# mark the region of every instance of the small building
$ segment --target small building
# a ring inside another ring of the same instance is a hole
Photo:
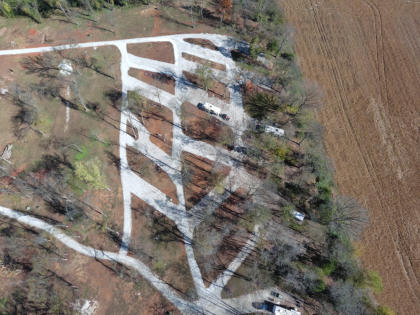
[[[219,115],[221,114],[221,110],[220,108],[215,106],[211,104],[206,102],[207,103],[203,103],[205,104],[200,103],[197,105],[200,109],[204,109],[204,110],[209,112],[210,113],[215,115]]]
[[[295,219],[301,222],[303,222],[303,221],[305,217],[305,215],[304,214],[299,212],[295,210],[294,209],[293,213],[292,213]]]
[[[265,132],[273,134],[279,137],[282,137],[284,134],[285,133],[283,129],[272,126],[265,126]]]

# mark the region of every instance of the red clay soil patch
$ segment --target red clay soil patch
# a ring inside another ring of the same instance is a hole
[[[183,40],[187,42],[189,42],[188,43],[201,46],[201,47],[210,49],[215,50],[217,51],[218,49],[216,45],[212,42],[211,41],[206,39],[192,38],[187,38]]]
[[[64,279],[79,289],[82,298],[97,301],[98,307],[95,314],[119,314],[136,315],[165,314],[166,311],[171,311],[175,314],[180,315],[176,308],[161,295],[149,282],[142,278],[139,274],[113,262],[98,260],[80,254],[73,251],[69,251],[65,246],[58,244],[61,252],[65,252],[68,259],[47,266],[53,271],[62,279]],[[157,305],[165,306],[163,313],[154,313],[153,311]]]
[[[136,140],[138,140],[139,136],[138,131],[138,129],[133,126],[132,125],[131,123],[127,123],[126,129],[126,133],[128,134]]]
[[[215,97],[223,100],[227,102],[229,102],[230,98],[230,94],[228,88],[222,83],[218,81],[211,79],[210,81],[210,85],[207,90],[209,96],[211,97]],[[183,71],[183,74],[186,79],[199,87],[204,90],[205,88],[204,84],[200,78],[199,77],[199,76],[193,73],[185,71]]]
[[[173,47],[170,42],[155,42],[151,43],[127,44],[127,51],[131,54],[135,55],[139,57],[151,59],[168,63],[174,64],[174,56]]]
[[[212,68],[223,71],[226,71],[226,66],[223,64],[218,63],[211,61],[207,59],[202,58],[183,52],[182,55],[183,58],[190,61],[204,65],[206,65]]]
[[[142,112],[142,116],[136,115],[139,121],[144,124],[146,128],[150,133],[150,138],[151,142],[158,146],[158,147],[169,155],[173,154],[172,153],[173,122],[173,116],[172,111],[168,108],[158,103],[154,102],[148,99],[147,102]]]
[[[186,152],[182,152],[181,156],[182,164],[183,185],[186,208],[188,210],[192,208],[195,205],[206,195],[220,182],[230,173],[230,167],[220,164],[216,164],[215,162],[203,157]]]
[[[239,189],[229,197],[214,213],[210,218],[202,223],[195,231],[195,239],[198,245],[194,248],[196,258],[204,279],[207,286],[211,284],[229,265],[238,254],[248,240],[250,236],[246,229],[238,224],[241,219],[244,212],[243,206],[247,199],[246,191],[243,189]]]
[[[147,182],[155,187],[164,193],[170,198],[172,202],[178,204],[177,192],[176,187],[173,183],[169,176],[155,163],[147,157],[132,147],[127,147],[127,157],[128,163],[131,169]]]
[[[248,191],[243,188],[239,188],[232,194],[225,201],[221,206],[214,211],[214,216],[224,221],[228,221],[232,223],[237,224],[240,219],[242,219],[242,214],[243,216],[244,210],[243,205],[247,200],[249,196],[247,195]]]
[[[130,68],[128,74],[133,77],[148,84],[156,87],[174,95],[175,93],[175,82],[174,78],[168,75],[161,73],[147,71],[138,69]]]
[[[182,123],[183,132],[188,136],[194,139],[206,142],[213,145],[221,144],[224,145],[229,145],[233,138],[233,132],[231,128],[218,119],[199,109],[191,103],[186,102],[182,106],[182,114],[183,118]]]
[[[159,212],[136,196],[132,195],[133,228],[130,247],[129,251],[129,255],[137,258],[147,265],[166,282],[180,291],[185,294],[194,287],[191,275],[188,266],[183,236],[176,226],[174,222]]]

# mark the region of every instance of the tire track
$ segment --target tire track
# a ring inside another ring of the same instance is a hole
[[[373,14],[374,18],[377,58],[377,68],[379,79],[379,84],[381,93],[382,107],[386,104],[389,108],[390,104],[391,106],[389,97],[388,82],[386,67],[383,30],[383,18],[380,10],[375,2],[367,0],[360,0],[368,6]],[[416,293],[414,286],[419,284],[409,255],[408,255],[406,250],[401,249],[398,241],[397,246],[397,255],[398,255],[409,286],[410,291],[419,303],[419,297]],[[394,167],[397,167],[397,176],[401,179],[400,174],[404,173],[402,172],[400,165],[405,165],[400,151],[396,146],[395,141],[386,141],[386,145],[391,145],[391,149],[388,155]],[[404,240],[405,238],[399,229],[404,228],[405,230],[405,226],[399,226],[397,230],[398,238],[400,240]],[[401,200],[397,198],[400,207],[396,207],[399,211],[399,215],[403,217]],[[392,133],[390,123],[388,127],[389,130],[385,130],[387,137]],[[401,196],[401,189],[397,184],[398,195]],[[386,116],[382,116],[382,121],[386,121]],[[393,163],[395,158],[396,156],[397,163]],[[412,282],[415,282],[413,286]]]
[[[316,28],[323,42],[320,46],[322,52],[326,57],[330,66],[332,77],[338,88],[337,92],[339,99],[338,106],[345,119],[345,128],[357,144],[358,151],[366,171],[369,175],[369,179],[374,189],[376,198],[382,209],[387,209],[390,216],[393,214],[388,204],[384,203],[384,197],[381,188],[381,182],[376,173],[373,164],[372,159],[368,152],[364,153],[364,151],[348,113],[347,105],[350,104],[346,94],[343,94],[344,86],[342,79],[338,72],[339,68],[335,56],[332,52],[324,25],[320,20],[317,7],[314,5],[313,0],[308,0],[310,4],[313,14]],[[377,67],[378,77],[380,84],[381,99],[388,99],[387,85],[384,83],[386,75],[383,48],[382,23],[382,17],[376,6],[369,6],[373,13],[374,19],[377,54]],[[395,233],[392,233],[392,229],[383,212],[381,215],[385,224],[392,241],[394,249],[398,257],[406,278],[411,293],[417,300],[417,297],[411,283],[409,275],[414,273],[413,271],[409,272],[406,267],[403,256],[401,255],[404,251],[401,250],[399,243],[395,238]],[[397,231],[397,235],[401,231]],[[361,0],[363,1],[367,4],[365,0]]]

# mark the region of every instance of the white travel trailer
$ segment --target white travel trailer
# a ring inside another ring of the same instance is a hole
[[[294,212],[293,210],[293,215],[295,219],[301,222],[303,222],[303,221],[305,217],[305,215],[304,214],[299,212],[295,210]]]
[[[221,109],[211,104],[206,102],[207,103],[201,104],[203,103],[199,103],[198,106],[200,109],[204,109],[206,111],[210,112],[212,114],[216,115],[220,115],[221,111]]]
[[[275,135],[280,137],[284,135],[284,133],[285,133],[283,129],[272,126],[265,126],[265,132],[274,134]]]

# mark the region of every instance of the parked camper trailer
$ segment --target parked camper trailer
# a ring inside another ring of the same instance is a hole
[[[207,103],[198,103],[197,107],[202,110],[209,112],[211,114],[216,115],[220,115],[221,111],[221,109],[211,104],[206,102]]]
[[[295,210],[294,212],[293,210],[293,215],[295,219],[301,222],[303,222],[303,221],[305,217],[305,215],[304,214],[299,212]]]
[[[284,131],[283,129],[272,126],[265,126],[265,132],[273,134],[279,137],[280,137],[284,135]]]

